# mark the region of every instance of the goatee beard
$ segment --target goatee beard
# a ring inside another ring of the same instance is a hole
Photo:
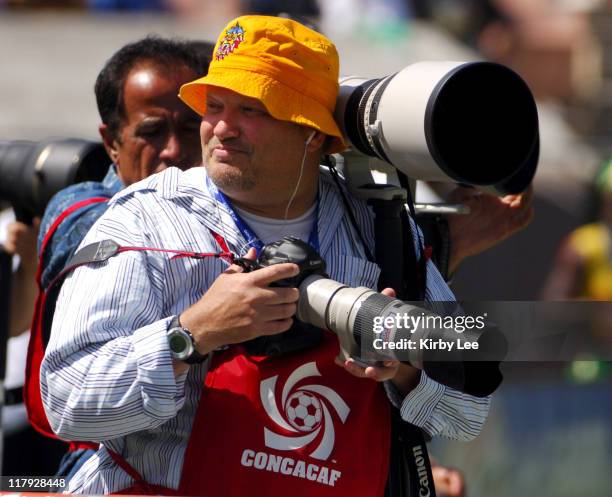
[[[249,191],[255,188],[257,183],[254,175],[250,171],[248,172],[229,166],[223,170],[218,170],[220,168],[205,166],[209,177],[218,188],[222,190],[232,190]]]

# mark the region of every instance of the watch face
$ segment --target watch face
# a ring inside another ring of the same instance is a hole
[[[193,351],[193,345],[190,337],[181,328],[176,328],[169,331],[168,338],[169,347],[173,356],[177,359],[181,360],[190,356]]]
[[[171,351],[177,354],[184,352],[187,347],[184,337],[179,334],[172,334],[169,338],[169,344]]]

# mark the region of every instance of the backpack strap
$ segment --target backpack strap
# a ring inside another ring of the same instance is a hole
[[[25,381],[23,394],[30,424],[40,433],[50,438],[57,439],[49,424],[44,411],[40,389],[40,368],[46,346],[43,337],[43,325],[47,296],[52,287],[59,283],[61,279],[55,278],[47,288],[43,289],[42,284],[42,275],[44,267],[44,258],[47,247],[58,228],[67,217],[85,207],[97,203],[108,202],[109,198],[105,197],[94,197],[76,203],[70,206],[58,216],[47,232],[42,242],[39,257],[36,279],[38,290],[31,327],[31,334],[28,346]]]

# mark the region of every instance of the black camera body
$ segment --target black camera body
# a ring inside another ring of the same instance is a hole
[[[285,236],[281,240],[265,245],[254,264],[247,270],[252,270],[259,269],[282,263],[293,263],[298,265],[300,269],[299,275],[275,282],[270,285],[276,287],[293,287],[297,288],[308,276],[316,274],[325,275],[325,269],[326,265],[324,261],[318,253],[311,246],[300,239],[290,236]]]
[[[325,262],[318,253],[310,245],[295,237],[285,236],[281,240],[265,245],[256,261],[242,258],[235,260],[235,263],[243,267],[246,273],[281,263],[293,263],[299,266],[300,272],[294,277],[273,282],[270,286],[277,287],[297,288],[307,277],[318,274],[327,277],[325,273]],[[305,323],[294,317],[293,326],[287,331],[277,335],[259,337],[243,344],[249,354],[254,355],[278,356],[302,350],[316,346],[322,341],[323,330],[310,324]]]

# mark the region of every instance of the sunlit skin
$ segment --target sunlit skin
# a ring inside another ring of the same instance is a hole
[[[207,108],[202,120],[200,131],[204,164],[211,179],[237,206],[255,214],[272,218],[283,218],[290,197],[297,185],[302,159],[306,153],[303,173],[298,190],[287,217],[291,219],[303,214],[315,201],[318,186],[318,167],[325,135],[317,131],[309,144],[305,142],[314,130],[288,121],[281,121],[272,117],[261,102],[226,89],[214,87],[207,87]]]
[[[181,85],[200,76],[184,65],[160,68],[149,62],[145,61],[136,66],[128,73],[123,90],[125,117],[122,122],[117,137],[111,136],[107,124],[102,124],[99,129],[106,148],[116,166],[119,177],[126,186],[172,166],[179,167],[183,170],[201,164],[201,151],[199,139],[199,130],[200,118],[179,99],[177,95]]]

